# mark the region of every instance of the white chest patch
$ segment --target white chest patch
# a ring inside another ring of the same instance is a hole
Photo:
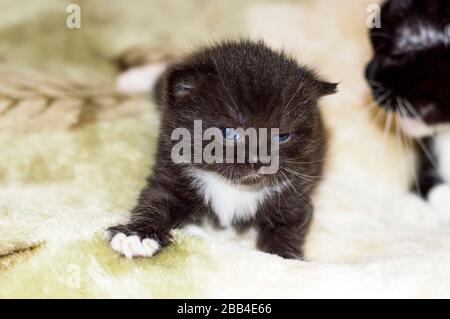
[[[438,163],[439,168],[439,172],[448,185],[450,182],[450,131],[445,133],[440,133],[436,135],[434,145],[434,149]]]
[[[194,182],[204,200],[205,203],[210,205],[223,227],[230,226],[235,221],[244,221],[253,217],[256,213],[258,208],[267,198],[273,194],[281,191],[282,186],[268,188],[264,188],[256,190],[251,187],[244,185],[240,185],[234,184],[216,173],[199,170],[192,170],[191,174],[194,179]]]

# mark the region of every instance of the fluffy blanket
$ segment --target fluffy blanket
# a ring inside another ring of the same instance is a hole
[[[67,2],[56,0],[40,1],[0,1],[0,67],[0,297],[139,297],[143,298],[244,297],[450,297],[450,229],[425,202],[407,192],[414,165],[410,142],[399,138],[395,125],[385,125],[385,116],[375,107],[363,78],[364,65],[370,56],[366,27],[367,7],[373,0],[310,0],[281,2],[183,0],[123,1],[78,1],[82,11],[82,29],[67,29],[65,25]],[[302,62],[314,66],[327,78],[340,83],[340,93],[323,101],[322,109],[332,139],[325,180],[315,198],[316,214],[306,245],[307,261],[290,261],[255,251],[251,234],[245,236],[196,228],[177,231],[175,244],[151,259],[126,260],[113,252],[103,238],[103,229],[125,220],[150,170],[159,118],[147,96],[124,95],[114,90],[114,58],[123,51],[135,47],[161,47],[176,54],[213,40],[240,36],[265,39],[268,44],[289,51]]]

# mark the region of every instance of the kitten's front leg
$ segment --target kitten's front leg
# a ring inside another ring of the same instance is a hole
[[[259,230],[257,246],[261,250],[271,254],[274,254],[287,259],[303,259],[303,246],[312,218],[312,207],[296,209],[295,216],[292,216],[293,212],[291,211],[284,211],[276,212],[271,219],[265,220],[259,224]]]
[[[188,217],[187,203],[181,206],[179,197],[171,190],[161,185],[152,183],[141,192],[137,206],[132,210],[132,214],[130,220],[127,224],[115,226],[108,229],[111,245],[113,249],[129,258],[140,257],[150,257],[159,251],[170,243],[170,231],[184,219]]]

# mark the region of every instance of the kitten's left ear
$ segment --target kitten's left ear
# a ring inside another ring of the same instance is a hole
[[[169,95],[175,98],[180,98],[185,97],[189,95],[196,89],[197,85],[197,73],[194,69],[187,67],[178,67],[178,66],[169,71],[167,82],[167,87]]]
[[[324,96],[331,95],[336,93],[338,89],[338,83],[333,83],[324,81],[320,81],[318,82],[319,88],[320,96]]]

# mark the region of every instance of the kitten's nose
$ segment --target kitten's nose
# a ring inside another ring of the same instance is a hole
[[[263,168],[264,164],[260,162],[256,162],[258,163],[252,163],[250,164],[254,170],[259,170],[262,166]]]
[[[246,160],[246,164],[249,164],[253,169],[258,170],[265,165],[261,162],[261,161],[259,157],[255,156],[250,159],[252,160],[248,159]]]

